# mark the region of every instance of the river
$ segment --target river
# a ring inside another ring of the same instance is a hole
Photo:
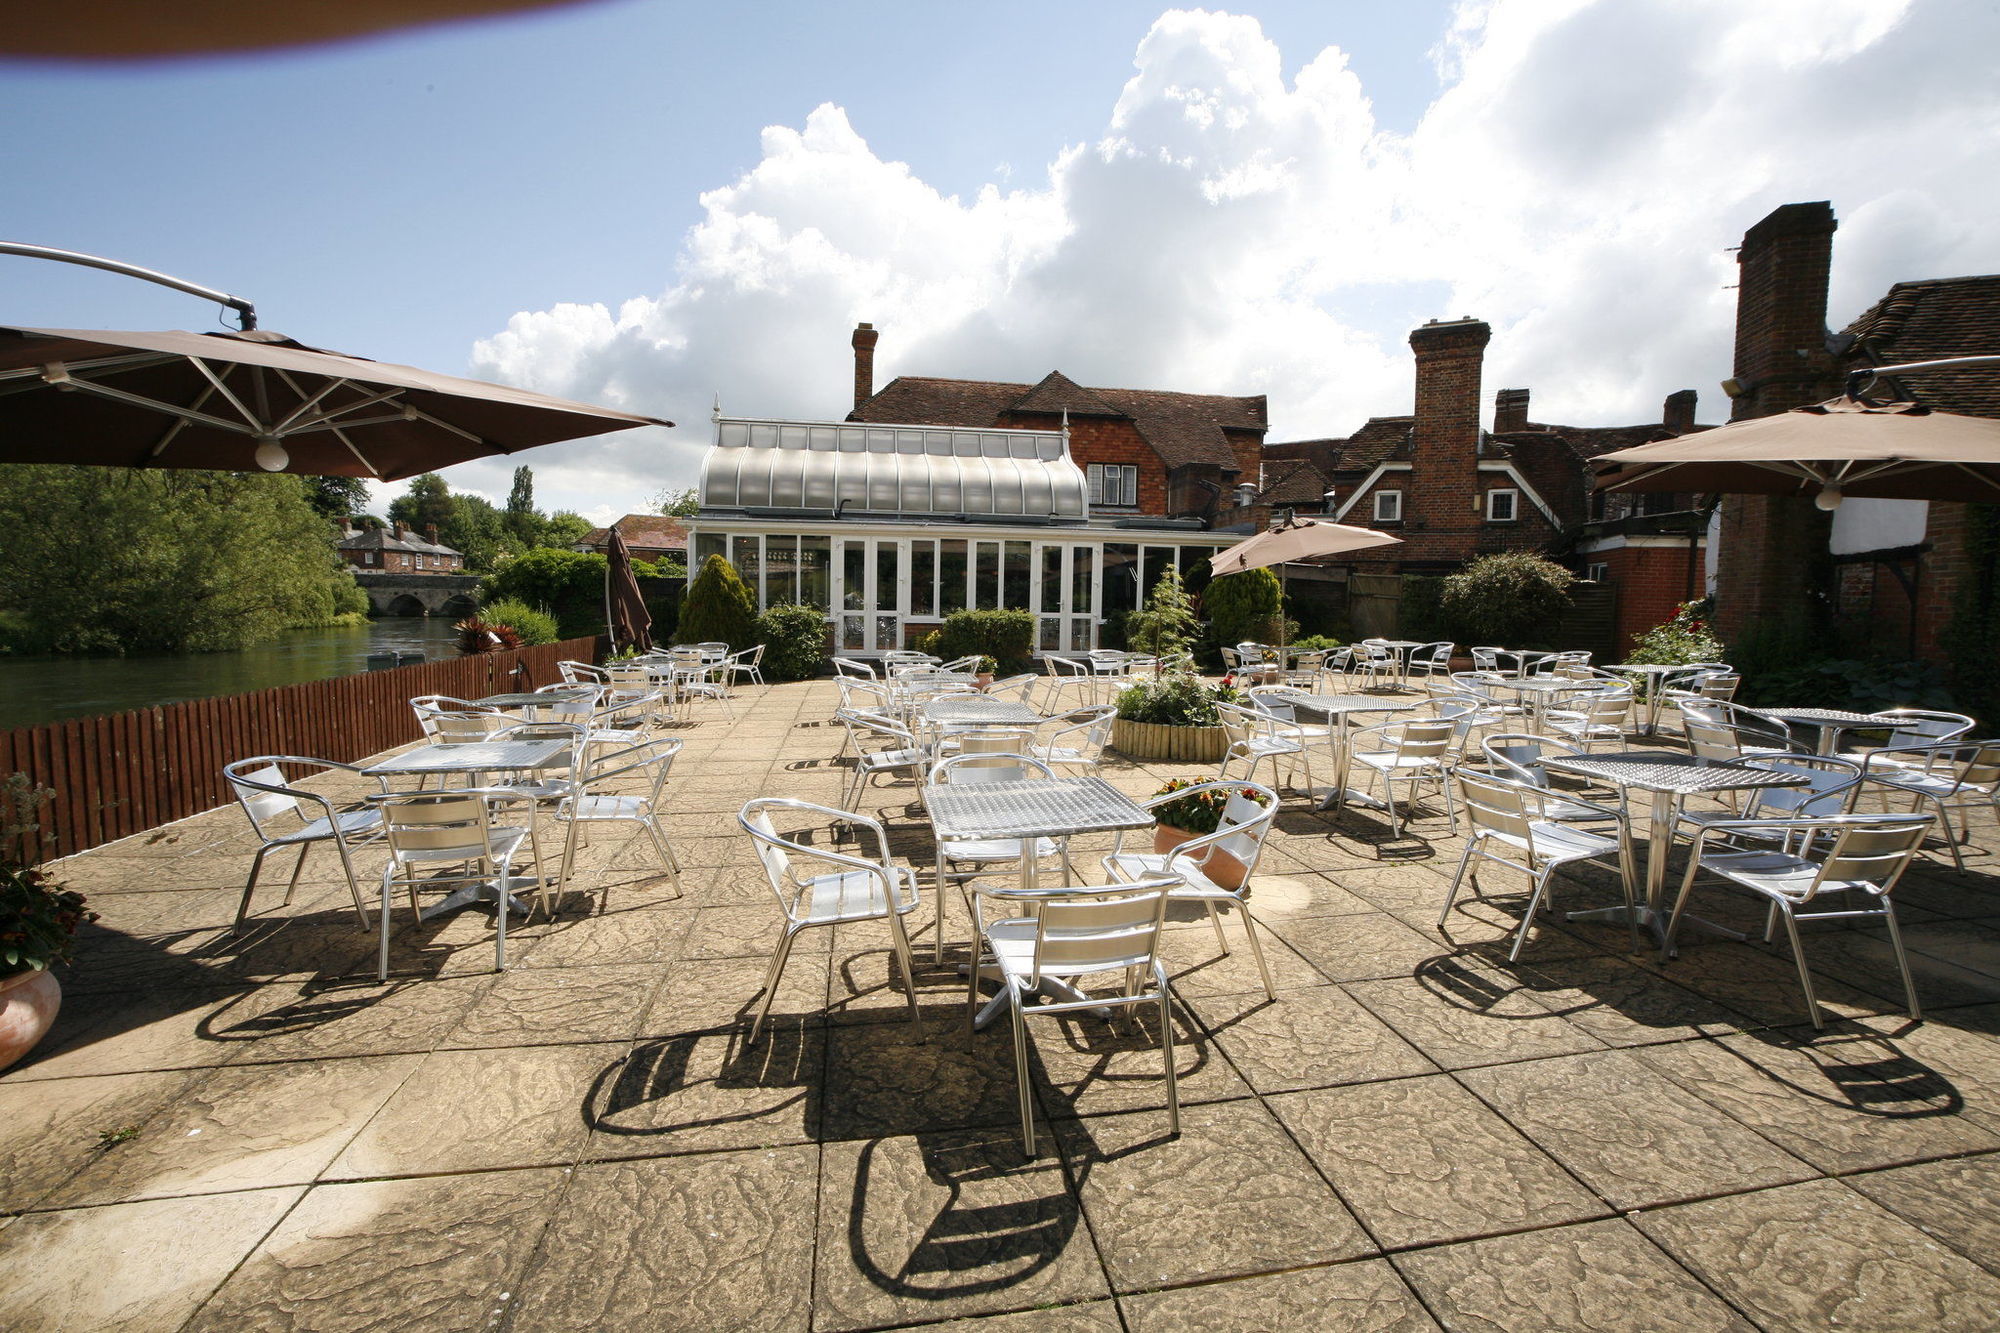
[[[67,718],[117,712],[190,699],[234,694],[365,671],[368,654],[386,651],[421,652],[428,658],[456,655],[455,636],[449,619],[412,617],[372,620],[364,626],[292,631],[266,644],[234,652],[112,658],[23,658],[0,655],[0,731]]]

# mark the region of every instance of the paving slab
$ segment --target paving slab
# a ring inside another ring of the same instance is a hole
[[[1121,1297],[1131,1333],[1264,1333],[1273,1329],[1336,1328],[1347,1333],[1429,1333],[1440,1328],[1389,1263],[1381,1260],[1360,1260],[1232,1281]]]

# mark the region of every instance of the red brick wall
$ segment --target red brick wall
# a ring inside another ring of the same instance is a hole
[[[1581,556],[1584,561],[1607,565],[1606,581],[1616,586],[1618,598],[1616,627],[1620,652],[1629,650],[1636,637],[1671,618],[1679,604],[1702,596],[1704,585],[1703,558],[1698,547],[1691,582],[1686,545],[1670,546],[1631,546]]]
[[[1151,515],[1168,514],[1167,471],[1161,459],[1129,420],[1072,417],[1069,424],[1071,457],[1078,467],[1087,470],[1089,464],[1133,465],[1138,468],[1138,508],[1135,512]],[[1060,429],[1061,417],[1034,413],[1008,413],[1000,424],[1008,428],[1051,430]]]

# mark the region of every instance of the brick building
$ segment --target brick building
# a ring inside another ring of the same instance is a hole
[[[1669,395],[1660,421],[1620,427],[1577,427],[1529,420],[1530,391],[1504,388],[1495,395],[1491,431],[1481,427],[1483,357],[1491,331],[1481,320],[1430,321],[1409,335],[1416,371],[1412,414],[1372,418],[1350,437],[1279,443],[1265,447],[1265,503],[1303,508],[1313,488],[1334,498],[1313,508],[1344,521],[1398,533],[1404,545],[1356,556],[1353,567],[1364,573],[1445,574],[1482,555],[1527,549],[1565,560],[1586,576],[1617,587],[1617,629],[1622,641],[1665,620],[1679,602],[1703,595],[1705,519],[1692,510],[1693,497],[1674,495],[1625,496],[1594,493],[1589,486],[1589,461],[1604,452],[1696,431],[1694,390]]]
[[[684,523],[676,517],[653,514],[627,514],[612,524],[622,537],[633,559],[652,562],[668,556],[683,557],[687,551],[688,535]],[[603,553],[607,551],[611,528],[596,528],[587,533],[574,549],[587,553]]]
[[[1234,506],[1233,490],[1242,482],[1257,482],[1268,418],[1266,398],[1082,387],[1055,370],[1035,384],[899,376],[879,391],[873,389],[873,356],[880,332],[864,322],[853,331],[855,404],[848,421],[1053,431],[1068,427],[1070,456],[1087,474],[1093,513],[1214,520]]]
[[[436,527],[429,527],[426,537],[419,537],[399,521],[386,528],[357,530],[349,520],[343,519],[341,537],[335,547],[352,572],[385,573],[440,573],[463,572],[464,560],[461,552],[438,543]]]
[[[1716,564],[1717,623],[1726,640],[1736,642],[1762,626],[1798,624],[1824,599],[1845,643],[1830,650],[1942,658],[1941,637],[1975,578],[1967,550],[1972,506],[1946,501],[1848,500],[1830,516],[1805,499],[1730,495],[1721,505]],[[1838,334],[1828,330],[1826,316],[1836,218],[1825,201],[1781,206],[1746,232],[1742,246],[1732,394],[1736,421],[1764,416],[1836,396],[1851,369],[1994,352],[2000,348],[2000,274],[1900,282]],[[1967,415],[2000,417],[2000,371],[1985,369],[1899,377],[1872,391]]]

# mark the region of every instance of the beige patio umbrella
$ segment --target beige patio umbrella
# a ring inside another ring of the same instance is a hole
[[[520,389],[317,349],[264,329],[209,333],[38,329],[0,326],[0,462],[283,471],[393,481],[477,458],[666,421],[565,400]]]
[[[1293,516],[1284,523],[1219,552],[1210,562],[1213,576],[1217,577],[1273,566],[1279,567],[1283,592],[1289,592],[1285,565],[1400,543],[1401,538],[1375,530]],[[1281,601],[1279,645],[1281,653],[1285,646],[1287,624]]]
[[[1822,403],[1602,455],[1594,463],[1597,487],[1607,490],[1784,495],[1813,498],[1820,508],[1832,510],[1847,496],[1881,498],[2000,502],[2000,421],[1938,412],[1911,402],[1877,402],[1845,396]]]

